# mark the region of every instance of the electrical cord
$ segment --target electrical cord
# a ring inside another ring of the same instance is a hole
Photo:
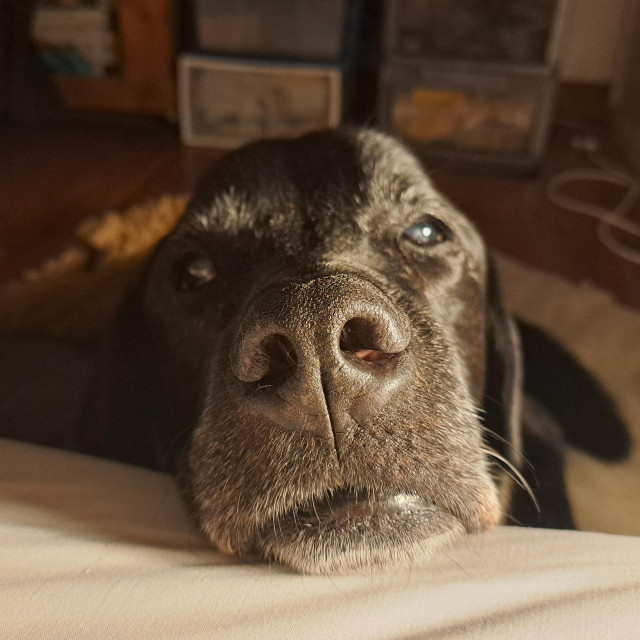
[[[640,250],[633,248],[614,235],[613,228],[640,240],[640,224],[633,222],[626,217],[640,199],[640,182],[631,175],[617,166],[607,158],[599,154],[599,141],[593,136],[580,134],[573,137],[572,144],[586,153],[587,157],[594,166],[563,171],[552,178],[547,185],[546,190],[547,196],[552,203],[561,208],[599,220],[595,231],[601,243],[614,254],[632,263],[640,265]],[[614,209],[609,209],[566,194],[562,191],[567,184],[584,181],[609,183],[618,186],[626,187],[627,191]]]

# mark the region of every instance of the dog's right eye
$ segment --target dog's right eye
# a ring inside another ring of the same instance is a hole
[[[444,222],[432,216],[427,216],[423,221],[408,228],[403,233],[403,237],[407,239],[414,244],[421,247],[430,247],[441,243],[451,239],[451,231]]]
[[[175,275],[175,280],[177,288],[182,291],[190,291],[205,285],[213,281],[216,277],[216,272],[213,263],[207,256],[200,254],[190,254],[182,259],[176,264]]]

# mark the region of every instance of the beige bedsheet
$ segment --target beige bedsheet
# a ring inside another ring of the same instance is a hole
[[[301,576],[276,566],[246,564],[212,551],[190,523],[170,477],[92,458],[0,439],[0,639],[130,639],[296,638],[457,638],[544,639],[555,638],[640,640],[640,538],[602,534],[501,528],[482,536],[469,536],[429,564],[417,561],[409,568],[382,573],[343,577]]]

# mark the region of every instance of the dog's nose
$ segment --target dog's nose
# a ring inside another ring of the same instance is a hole
[[[367,421],[379,413],[409,374],[411,359],[407,352],[411,337],[410,324],[406,315],[374,285],[355,276],[335,275],[268,288],[258,297],[244,315],[236,341],[232,364],[236,377],[247,386],[244,401],[247,409],[261,414],[271,422],[285,429],[307,431],[334,440],[336,447],[340,447],[345,435],[358,425],[366,425]]]

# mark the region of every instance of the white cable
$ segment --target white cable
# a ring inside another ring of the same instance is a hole
[[[640,224],[630,221],[626,217],[640,199],[640,183],[608,159],[594,152],[598,145],[585,147],[580,143],[581,147],[586,149],[588,158],[594,164],[594,168],[582,168],[563,171],[552,178],[546,188],[547,196],[553,204],[567,210],[599,220],[596,230],[597,235],[602,244],[617,256],[636,264],[640,264],[640,251],[626,244],[612,233],[613,228],[640,240]],[[627,191],[615,209],[608,209],[566,194],[561,191],[568,183],[585,182],[605,182],[620,186],[626,187]]]

